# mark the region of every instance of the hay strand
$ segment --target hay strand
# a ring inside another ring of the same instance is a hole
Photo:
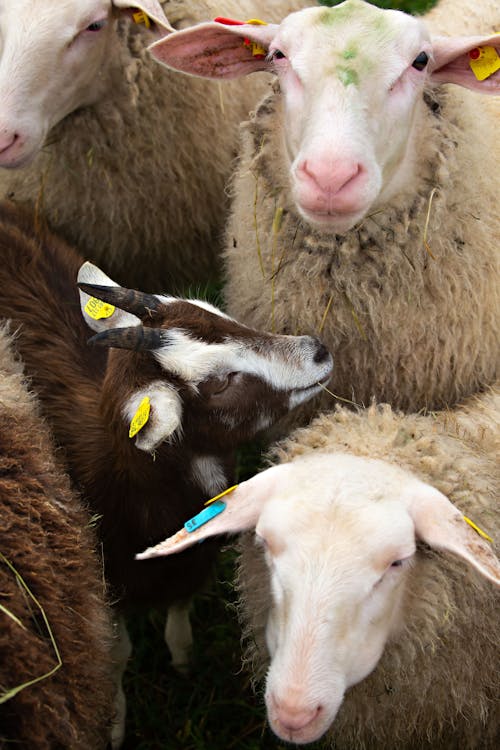
[[[275,333],[275,263],[278,235],[281,228],[283,213],[283,208],[278,206],[277,205],[275,212],[272,225],[272,237],[271,260],[271,331]]]
[[[358,404],[355,402],[351,400],[339,396],[335,394],[325,386],[319,382],[317,384],[327,393],[335,399],[340,401],[354,406],[358,408],[362,408],[362,405]]]
[[[432,204],[435,195],[438,189],[437,187],[434,187],[431,192],[429,198],[428,208],[424,227],[423,240],[424,247],[427,252],[432,259],[436,261],[436,259],[432,252],[428,243],[427,238],[429,224],[431,212]]]
[[[14,575],[17,581],[37,607],[41,614],[57,659],[57,663],[51,670],[33,679],[12,688],[0,695],[0,705],[9,700],[23,690],[33,685],[50,677],[59,670],[63,663],[61,658],[60,653],[45,612],[42,606],[19,573],[4,555],[0,551],[0,561],[4,563]]]
[[[321,322],[319,328],[318,333],[321,334],[323,330],[326,321],[333,299],[333,294],[332,292],[329,299],[325,310],[323,314]]]
[[[260,267],[263,279],[265,279],[265,273],[262,255],[262,252],[259,235],[258,228],[257,207],[258,203],[258,175],[254,175],[255,183],[254,199],[253,212],[253,219],[255,235],[256,248]]]

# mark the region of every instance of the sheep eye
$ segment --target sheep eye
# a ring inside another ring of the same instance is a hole
[[[421,52],[414,60],[412,64],[412,67],[421,72],[426,66],[429,60],[429,56],[425,52]]]
[[[391,568],[400,567],[403,565],[403,561],[402,559],[394,561],[391,565]]]
[[[275,49],[272,53],[272,59],[275,60],[279,59],[283,59],[286,57],[284,53],[280,50],[279,49]]]
[[[93,32],[97,32],[104,28],[106,21],[104,18],[103,20],[97,21],[90,24],[86,27],[86,31]]]

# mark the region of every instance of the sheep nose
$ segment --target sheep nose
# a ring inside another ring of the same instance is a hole
[[[305,728],[311,724],[316,718],[320,712],[321,708],[320,706],[310,709],[306,709],[292,703],[274,701],[275,707],[275,715],[276,719],[285,731],[295,732]]]
[[[336,196],[353,183],[363,170],[362,165],[353,160],[340,160],[330,161],[320,158],[311,158],[302,162],[297,169],[297,173],[300,178],[311,184],[312,187],[327,195]]]
[[[18,137],[19,136],[15,133],[7,131],[2,131],[4,132],[0,132],[0,155],[6,151],[14,144]]]

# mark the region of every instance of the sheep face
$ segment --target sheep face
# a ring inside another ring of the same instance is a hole
[[[266,638],[271,661],[267,676],[265,696],[270,726],[284,740],[302,744],[317,740],[332,725],[347,689],[364,679],[376,666],[390,637],[396,637],[405,619],[405,589],[413,567],[418,565],[415,546],[418,538],[433,547],[455,553],[496,584],[500,584],[500,564],[488,545],[465,521],[461,514],[443,494],[392,464],[350,455],[314,452],[287,464],[278,465],[251,479],[226,498],[227,508],[218,516],[190,534],[185,528],[158,546],[137,556],[141,559],[177,551],[215,534],[254,528],[258,545],[262,548],[268,568],[270,588]]]
[[[75,109],[95,103],[102,95],[106,86],[106,71],[111,55],[113,31],[112,17],[116,6],[121,9],[142,8],[153,15],[158,24],[168,27],[168,23],[157,1],[130,3],[120,0],[21,0],[1,0],[0,10],[0,166],[13,168],[22,166],[33,158],[42,146],[50,129]]]
[[[274,165],[278,184],[287,184],[288,200],[294,203],[301,216],[312,226],[343,235],[365,217],[401,193],[413,192],[417,154],[419,111],[425,106],[422,95],[425,87],[448,81],[492,93],[500,91],[500,71],[478,82],[469,66],[469,51],[483,44],[500,48],[499,37],[430,38],[423,22],[398,11],[380,9],[359,0],[348,0],[332,8],[309,8],[290,15],[279,25],[225,25],[224,20],[180,32],[154,44],[150,51],[159,61],[178,70],[211,78],[230,78],[258,70],[267,70],[278,75],[281,101],[275,126],[282,131],[281,152]]]
[[[194,451],[230,450],[272,424],[294,407],[318,393],[331,377],[332,357],[318,339],[307,336],[289,336],[261,333],[241,325],[207,303],[153,295],[143,295],[118,287],[92,264],[86,263],[80,270],[79,281],[83,314],[89,325],[98,332],[92,341],[111,347],[104,385],[110,403],[116,403],[125,422],[129,424],[143,400],[149,398],[151,414],[146,425],[135,438],[138,449],[150,452],[175,434],[182,435]],[[89,293],[117,307],[110,316],[94,318],[88,311]],[[96,279],[107,285],[95,286]]]

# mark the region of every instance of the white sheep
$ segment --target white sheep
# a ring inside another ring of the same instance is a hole
[[[14,354],[16,337],[10,334],[4,320],[0,327],[0,723],[0,746],[53,750],[57,747],[75,750],[104,750],[112,711],[113,687],[111,679],[111,619],[96,548],[97,541],[88,511],[70,484],[57,456],[47,424],[41,417],[38,401],[31,392],[21,361]]]
[[[215,78],[235,77],[259,69],[277,74],[274,90],[260,105],[253,119],[244,125],[240,161],[233,185],[234,201],[227,239],[227,297],[229,311],[248,324],[284,332],[320,332],[338,362],[330,390],[341,398],[368,405],[372,398],[406,410],[445,407],[495,381],[499,371],[499,271],[500,219],[498,193],[500,98],[479,95],[500,92],[500,71],[480,81],[469,66],[469,53],[485,46],[495,61],[500,40],[490,29],[500,29],[500,5],[485,0],[481,23],[486,36],[438,37],[428,31],[423,21],[394,10],[381,10],[358,0],[350,0],[333,8],[309,8],[290,15],[279,25],[234,27],[212,22],[179,32],[155,44],[151,52],[172,68]],[[253,60],[239,35],[244,35],[269,51],[265,59]]]
[[[154,0],[10,0],[1,4],[0,24],[0,165],[10,170],[0,170],[0,195],[36,205],[39,215],[85,255],[106,265],[121,281],[165,289],[186,280],[206,280],[213,272],[226,212],[224,186],[236,148],[237,126],[266,84],[255,79],[247,85],[235,83],[227,90],[208,82],[190,81],[161,69],[150,57],[146,47],[160,34],[176,27],[225,12],[248,19],[270,10],[264,0],[183,1],[161,2]],[[280,0],[271,11],[274,16],[305,3],[297,0]]]
[[[277,447],[273,459],[283,462],[254,477],[225,498],[227,507],[223,513],[190,535],[184,530],[143,556],[174,552],[214,534],[255,529],[255,537],[242,537],[239,579],[242,618],[256,675],[263,677],[267,666],[265,699],[270,726],[280,738],[299,744],[311,742],[328,732],[328,746],[340,750],[389,750],[432,749],[494,750],[500,731],[498,706],[500,663],[497,634],[499,599],[489,581],[500,585],[500,564],[484,534],[498,540],[500,529],[497,505],[500,488],[499,456],[500,394],[500,389],[472,399],[464,408],[423,416],[397,414],[387,406],[354,413],[345,409],[321,416]]]

